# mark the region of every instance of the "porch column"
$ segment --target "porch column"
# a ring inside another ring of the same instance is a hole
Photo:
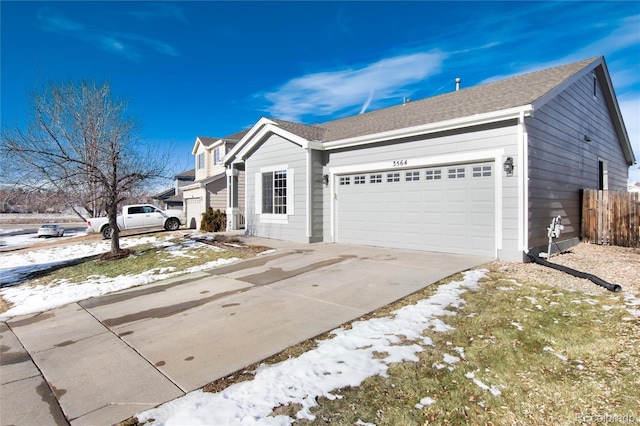
[[[239,229],[238,213],[238,170],[233,167],[233,163],[226,168],[227,190],[227,207],[226,211],[227,219],[227,231],[235,230]]]

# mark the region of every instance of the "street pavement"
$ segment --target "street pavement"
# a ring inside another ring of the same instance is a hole
[[[482,257],[336,244],[301,244],[241,236],[248,243],[274,247],[275,252],[219,268],[183,276],[71,304],[43,313],[12,318],[0,324],[1,364],[0,424],[5,425],[42,425],[46,424],[109,425],[161,404],[275,354],[288,347],[323,333],[397,300],[455,273],[472,268],[490,260]]]

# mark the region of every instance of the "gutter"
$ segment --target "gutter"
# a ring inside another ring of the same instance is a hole
[[[532,104],[523,106],[486,113],[473,115],[439,122],[415,126],[345,139],[336,141],[326,142],[322,144],[325,150],[337,149],[362,145],[392,140],[457,129],[513,119],[519,119],[522,115],[527,116],[532,116],[534,108]]]

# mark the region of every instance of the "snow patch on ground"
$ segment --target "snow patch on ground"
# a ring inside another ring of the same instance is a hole
[[[194,425],[229,424],[290,425],[296,420],[284,415],[270,416],[274,407],[300,403],[302,407],[295,417],[299,419],[315,420],[310,410],[317,405],[317,397],[336,397],[332,392],[343,387],[360,385],[366,378],[376,375],[386,376],[389,364],[404,361],[418,361],[416,353],[423,351],[423,347],[415,342],[424,342],[422,334],[425,330],[441,330],[445,324],[436,317],[456,314],[450,310],[461,307],[464,302],[459,295],[471,289],[478,289],[478,280],[485,276],[486,270],[466,271],[463,281],[455,281],[440,286],[433,296],[393,312],[393,317],[378,318],[353,323],[352,328],[347,330],[340,328],[332,331],[333,338],[319,342],[317,348],[278,364],[258,369],[253,380],[234,384],[218,393],[206,393],[199,390],[137,415],[140,423],[154,419],[151,425],[170,425],[187,424]],[[385,358],[376,357],[381,353],[388,354]]]
[[[479,387],[484,390],[489,390],[493,396],[499,396],[501,395],[501,391],[495,386],[489,386],[484,383],[481,381],[475,378],[475,374],[474,372],[470,372],[465,374],[465,377],[472,379],[473,382]]]
[[[543,350],[551,353],[560,359],[564,362],[568,362],[568,358],[561,354],[557,352],[551,347],[547,346],[548,347],[544,347]]]
[[[415,408],[419,409],[423,409],[425,405],[426,406],[434,404],[437,401],[429,397],[424,397],[426,398],[422,398],[419,403],[415,405]]]

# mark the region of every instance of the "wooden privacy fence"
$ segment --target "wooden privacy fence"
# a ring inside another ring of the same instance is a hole
[[[633,193],[617,191],[608,191],[585,189],[582,192],[582,212],[581,235],[582,241],[597,244],[630,247],[640,247],[640,193]]]

